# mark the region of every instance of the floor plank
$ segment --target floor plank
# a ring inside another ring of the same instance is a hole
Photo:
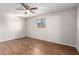
[[[78,55],[79,54],[77,50],[73,47],[63,45],[55,43],[50,42],[37,39],[26,37],[24,38],[22,38],[8,41],[2,42],[0,42],[0,55]]]

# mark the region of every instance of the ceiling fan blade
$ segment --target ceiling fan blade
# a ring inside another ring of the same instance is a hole
[[[22,6],[27,7],[23,4],[25,3],[21,3]]]
[[[29,6],[24,4],[25,3],[21,3],[21,4],[25,9],[29,10],[31,8]]]
[[[27,12],[24,13],[27,14]]]
[[[18,10],[23,10],[25,9],[17,8],[15,9]]]
[[[30,10],[30,12],[34,13],[36,12],[34,12]]]
[[[34,8],[30,8],[30,10],[34,10],[39,8],[36,7]]]

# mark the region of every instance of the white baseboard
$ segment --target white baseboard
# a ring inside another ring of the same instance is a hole
[[[50,40],[43,40],[45,39],[35,37],[27,36],[28,37],[38,39],[46,41],[52,42],[63,45],[70,46],[75,48],[77,46],[68,44],[63,43]]]

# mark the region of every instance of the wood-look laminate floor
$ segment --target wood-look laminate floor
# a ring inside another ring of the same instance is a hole
[[[0,44],[0,55],[78,55],[78,53],[76,49],[72,47],[58,44],[50,42],[40,40],[31,38],[29,38],[25,37],[27,38],[22,38],[8,41],[2,42]]]

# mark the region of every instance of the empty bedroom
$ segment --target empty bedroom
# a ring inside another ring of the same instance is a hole
[[[77,3],[0,3],[0,55],[79,55],[79,4]]]

